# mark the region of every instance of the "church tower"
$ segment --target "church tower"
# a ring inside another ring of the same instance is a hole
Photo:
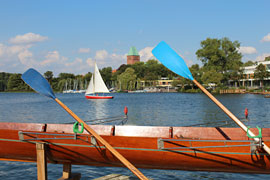
[[[130,64],[131,65],[137,62],[140,62],[140,55],[139,55],[137,50],[134,46],[132,47],[131,47],[127,56],[127,64]]]

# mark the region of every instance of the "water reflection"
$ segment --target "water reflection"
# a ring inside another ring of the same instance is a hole
[[[91,120],[100,119],[108,117],[108,112],[107,110],[109,109],[108,104],[110,100],[108,99],[88,99],[87,106],[88,104],[87,108],[86,117],[90,118],[85,120],[87,120],[87,121]]]

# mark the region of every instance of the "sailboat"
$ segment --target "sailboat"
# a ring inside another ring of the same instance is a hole
[[[109,93],[109,91],[104,82],[101,76],[98,68],[96,62],[95,65],[95,69],[90,81],[90,82],[86,91],[85,96],[88,99],[111,99],[114,97],[112,96],[107,96],[103,94],[105,93]],[[102,93],[102,95],[101,95],[97,93]]]

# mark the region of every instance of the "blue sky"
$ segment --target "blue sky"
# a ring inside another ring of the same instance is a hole
[[[140,53],[142,62],[152,57],[151,51],[160,41],[164,40],[174,49],[183,56],[188,65],[201,64],[197,59],[195,53],[200,47],[200,42],[208,38],[220,38],[227,37],[232,41],[238,40],[241,44],[240,52],[244,55],[242,61],[253,60],[261,60],[270,55],[270,10],[270,1],[264,0],[191,0],[187,1],[177,0],[138,0],[134,1],[124,0],[90,0],[86,1],[50,0],[42,1],[36,0],[18,1],[12,0],[7,1],[1,0],[0,5],[0,72],[22,73],[32,66],[43,73],[50,69],[56,75],[61,72],[65,72],[77,74],[84,74],[92,70],[94,60],[100,68],[110,66],[114,69],[126,62],[126,56],[131,46],[135,46]]]

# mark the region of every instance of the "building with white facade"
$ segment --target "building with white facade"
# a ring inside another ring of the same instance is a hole
[[[240,80],[240,84],[236,85],[239,86],[241,86],[249,88],[256,88],[261,87],[260,80],[254,78],[254,73],[256,69],[256,68],[259,64],[263,64],[266,68],[267,71],[270,72],[270,61],[259,61],[254,64],[255,65],[245,67],[243,68],[243,72],[244,78]],[[264,86],[269,86],[270,84],[270,78],[268,78],[264,80]],[[233,83],[230,84],[233,85]],[[235,81],[234,83],[236,83]]]

